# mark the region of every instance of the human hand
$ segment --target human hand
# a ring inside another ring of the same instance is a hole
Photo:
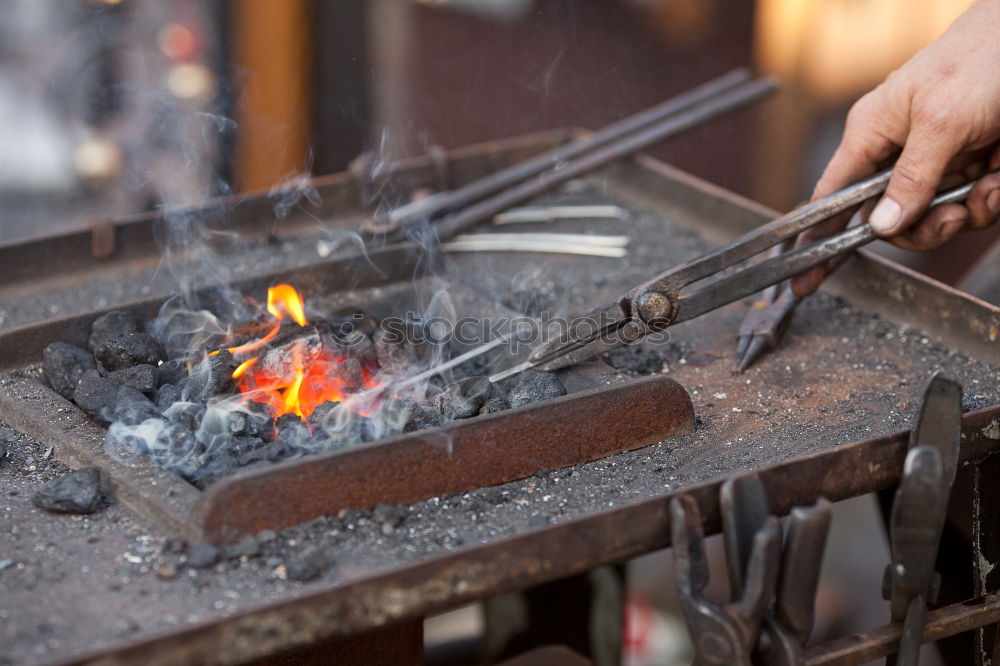
[[[910,250],[928,250],[937,247],[963,229],[979,229],[994,223],[1000,213],[1000,175],[987,175],[973,188],[964,204],[948,204],[926,209],[945,179],[955,176],[967,181],[986,166],[992,171],[1000,166],[1000,0],[978,0],[937,40],[925,48],[877,87],[855,103],[849,113],[843,138],[812,193],[815,201],[877,172],[901,149],[886,192],[867,217],[874,231],[899,247]],[[830,268],[821,265],[792,279],[792,288],[799,297],[814,292]],[[848,222],[842,216],[800,234],[799,246],[842,229]]]

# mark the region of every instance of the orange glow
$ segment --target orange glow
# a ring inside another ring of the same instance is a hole
[[[304,420],[320,405],[327,401],[342,402],[355,390],[376,387],[367,368],[361,368],[360,375],[353,367],[354,377],[341,366],[349,359],[321,345],[311,344],[303,337],[281,347],[273,348],[260,355],[255,355],[242,361],[232,374],[245,400],[268,403],[277,417],[292,412]],[[264,349],[280,332],[283,318],[289,317],[300,326],[307,326],[302,297],[287,283],[269,288],[267,310],[275,319],[262,337],[228,349],[234,356],[240,357]]]
[[[257,363],[258,359],[257,357],[252,357],[242,363],[236,368],[232,374],[232,378],[237,379],[241,377],[247,370]]]
[[[267,309],[276,319],[282,320],[287,313],[300,327],[308,324],[304,312],[304,306],[301,296],[293,287],[287,284],[282,284],[269,288],[268,293]]]
[[[283,357],[288,354],[288,350],[274,350],[274,357],[265,356],[263,361],[250,365],[237,377],[239,389],[247,400],[269,403],[276,416],[288,413],[295,413],[301,418],[308,417],[315,409],[326,401],[343,402],[353,390],[377,387],[368,373],[363,373],[363,386],[350,386],[338,370],[347,359],[322,347],[311,347],[299,340],[291,343],[290,362],[282,362]]]
[[[276,322],[270,331],[263,337],[259,339],[239,346],[228,348],[228,351],[234,355],[241,355],[259,349],[276,337],[280,330],[281,325],[280,322]]]

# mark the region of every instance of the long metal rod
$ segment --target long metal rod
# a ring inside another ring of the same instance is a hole
[[[904,626],[900,623],[893,623],[807,648],[804,663],[808,666],[852,666],[869,662],[896,653]],[[980,597],[953,604],[928,612],[922,638],[923,643],[936,641],[1000,621],[1000,591]]]
[[[388,218],[382,225],[376,224],[374,230],[390,231],[422,219],[428,220],[461,208],[541,173],[562,163],[615,141],[629,134],[694,106],[750,79],[751,73],[747,68],[739,68],[659,104],[609,125],[594,133],[520,163],[515,164],[454,190],[443,192],[395,209],[388,213]]]
[[[448,239],[501,212],[541,194],[560,184],[635,153],[724,113],[741,107],[773,92],[777,83],[769,77],[762,77],[730,89],[651,126],[625,136],[619,140],[583,154],[579,157],[501,191],[497,194],[444,217],[436,226],[438,240]]]

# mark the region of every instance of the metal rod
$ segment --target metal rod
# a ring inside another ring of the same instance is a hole
[[[392,384],[389,390],[398,390],[430,378],[457,366],[467,361],[482,355],[499,346],[507,342],[510,335],[501,335],[493,340],[477,347],[438,365],[408,378],[401,382]]]
[[[549,206],[512,209],[494,216],[493,221],[495,225],[548,222],[560,219],[623,219],[627,212],[620,207],[612,205],[572,205],[570,206]]]
[[[593,134],[586,136],[525,161],[506,168],[454,190],[439,193],[425,199],[413,202],[389,212],[384,231],[390,231],[422,219],[431,219],[466,206],[539,174],[562,163],[617,140],[629,134],[694,106],[748,80],[752,74],[745,68],[739,68],[657,105],[609,125]]]
[[[902,633],[902,623],[893,623],[807,648],[804,663],[808,666],[851,666],[864,663],[896,653]],[[1000,592],[995,592],[984,596],[946,606],[928,612],[922,638],[923,643],[936,641],[1000,621]]]
[[[591,151],[558,167],[542,173],[536,178],[518,183],[489,198],[444,217],[436,226],[438,239],[448,239],[497,214],[543,193],[555,186],[599,168],[609,163],[635,153],[678,133],[691,128],[725,112],[741,107],[774,91],[777,86],[772,78],[763,77],[738,86],[642,130],[628,135],[613,143]]]
[[[452,241],[536,241],[544,243],[568,243],[601,247],[625,247],[629,241],[628,235],[607,235],[564,233],[531,232],[515,233],[496,233],[492,232],[481,234],[465,234],[455,237]]]
[[[556,243],[539,241],[523,240],[501,240],[492,241],[476,241],[470,240],[454,241],[442,244],[441,249],[447,252],[495,252],[499,251],[520,252],[535,252],[555,254],[565,254],[612,258],[621,258],[627,256],[627,249],[620,247],[600,246],[589,244]]]

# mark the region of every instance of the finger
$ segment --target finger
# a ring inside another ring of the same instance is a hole
[[[898,151],[898,145],[891,140],[891,134],[883,124],[891,115],[882,106],[883,95],[877,90],[860,99],[850,111],[841,142],[816,185],[812,197],[813,201],[829,195],[879,170],[880,163]],[[854,211],[848,211],[813,227],[800,234],[796,243],[797,247],[844,229]],[[824,264],[811,269],[791,279],[791,287],[796,296],[803,297],[815,291],[828,272],[828,266]]]
[[[991,225],[1000,217],[1000,174],[990,174],[981,178],[971,190],[966,200],[966,207],[969,212],[968,229],[981,229]]]
[[[816,185],[813,194],[813,200],[825,197],[879,170],[879,164],[897,152],[900,145],[892,140],[894,135],[906,133],[891,129],[885,126],[886,119],[892,117],[882,100],[887,97],[877,89],[861,98],[850,110],[841,142]]]
[[[919,219],[932,199],[950,160],[958,152],[960,145],[956,136],[944,125],[944,121],[927,121],[913,127],[900,156],[896,163],[886,192],[874,209],[869,220],[874,231],[884,237],[898,234]]]
[[[967,224],[970,214],[967,208],[960,204],[944,204],[934,208],[925,216],[901,233],[894,236],[888,240],[893,244],[903,249],[915,251],[926,251],[936,248],[952,238]]]
[[[826,263],[815,267],[791,279],[790,284],[792,291],[801,298],[815,291],[831,269],[832,263]],[[796,247],[798,247],[831,234],[846,226],[839,217],[811,228],[800,234],[797,240]],[[864,203],[856,213],[862,220],[866,220],[875,203],[873,200]],[[852,216],[849,212],[844,215],[850,220]]]
[[[802,298],[816,291],[827,274],[827,265],[821,265],[812,268],[790,279],[790,288],[797,297]]]

